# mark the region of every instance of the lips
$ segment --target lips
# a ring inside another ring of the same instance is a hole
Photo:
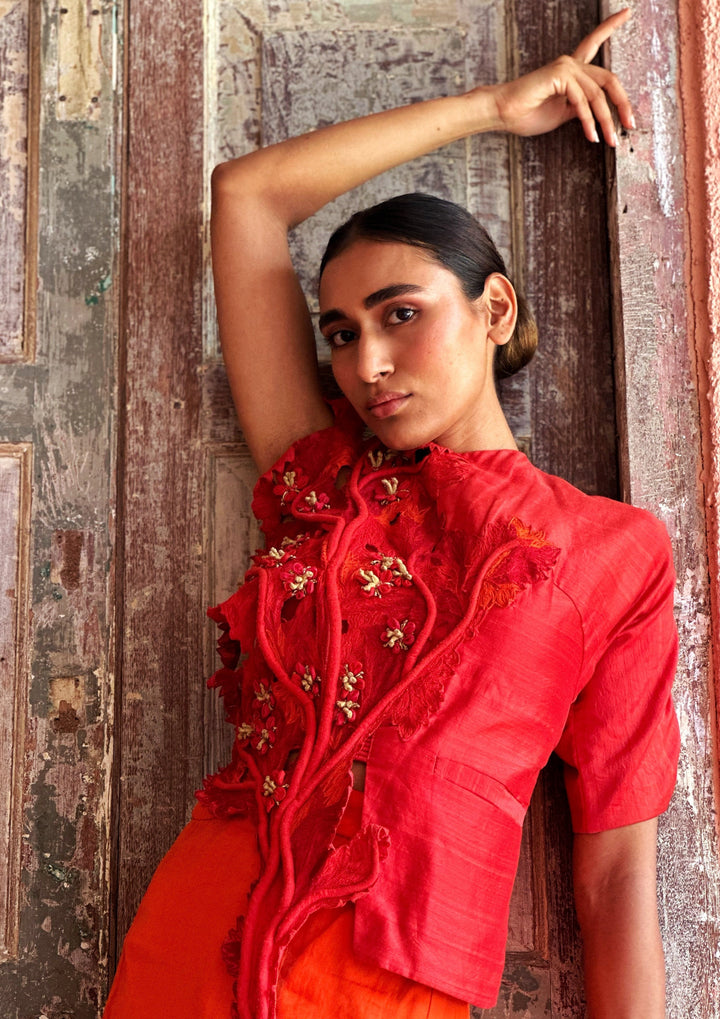
[[[373,397],[367,402],[367,408],[370,414],[377,418],[385,418],[397,412],[404,404],[409,399],[411,394],[396,392],[385,392]]]

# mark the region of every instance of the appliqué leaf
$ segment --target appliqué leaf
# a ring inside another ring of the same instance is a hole
[[[323,905],[335,907],[356,898],[370,889],[377,879],[382,861],[387,857],[390,845],[390,837],[387,829],[379,825],[370,824],[365,826],[346,844],[331,852],[313,882],[313,900],[322,900]]]

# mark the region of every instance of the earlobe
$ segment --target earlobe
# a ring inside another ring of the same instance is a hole
[[[488,338],[498,346],[506,344],[511,339],[517,318],[517,297],[513,286],[506,277],[498,273],[493,273],[486,279],[483,296],[488,315]]]

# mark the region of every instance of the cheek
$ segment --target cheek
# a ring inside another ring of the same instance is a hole
[[[346,354],[335,353],[332,357],[331,364],[332,373],[338,386],[345,396],[352,400],[352,381],[355,373],[351,364],[351,357]]]

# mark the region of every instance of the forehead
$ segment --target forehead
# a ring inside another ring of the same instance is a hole
[[[436,289],[457,284],[454,275],[434,260],[428,252],[412,245],[395,242],[384,242],[362,239],[354,242],[339,255],[328,263],[321,279],[319,291],[319,302],[322,310],[332,307],[345,308],[362,301],[370,295],[389,286],[412,283],[425,289]]]

